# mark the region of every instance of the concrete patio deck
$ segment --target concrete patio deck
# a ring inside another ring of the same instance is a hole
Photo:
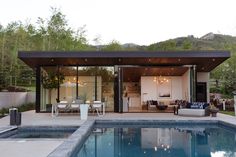
[[[44,140],[39,139],[37,140],[10,140],[12,141],[2,139],[0,142],[0,147],[1,157],[13,157],[17,156],[24,157],[45,157],[57,147],[65,140],[60,138],[60,140],[56,139]],[[235,117],[222,114],[218,113],[216,117],[184,117],[176,115],[172,113],[125,113],[121,114],[117,113],[108,113],[102,117],[97,117],[95,113],[95,115],[90,115],[87,119],[99,119],[110,120],[108,119],[114,120],[118,119],[123,120],[215,120],[219,120],[230,123],[236,125],[236,119]],[[78,113],[69,113],[61,114],[56,117],[51,117],[51,113],[35,113],[35,111],[30,111],[22,113],[22,126],[58,126],[56,125],[65,126],[79,126],[83,124],[86,120],[80,120],[80,117]],[[9,128],[9,116],[0,119],[0,131]]]

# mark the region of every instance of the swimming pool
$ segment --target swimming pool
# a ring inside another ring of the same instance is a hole
[[[27,127],[20,127],[12,129],[8,131],[4,132],[0,134],[0,139],[19,139],[23,138],[24,139],[28,139],[32,138],[37,139],[42,138],[53,139],[68,138],[72,133],[78,129],[78,126],[60,127],[62,126],[49,127],[51,126],[34,126],[29,127],[25,126]]]
[[[206,157],[212,157],[227,156],[232,157],[236,156],[236,133],[234,128],[225,126],[218,123],[200,123],[202,124],[195,123],[183,124],[185,123],[158,124],[148,125],[136,123],[132,123],[132,125],[101,125],[103,124],[95,125],[89,136],[83,145],[77,147],[77,150],[73,153],[72,157],[143,157]]]

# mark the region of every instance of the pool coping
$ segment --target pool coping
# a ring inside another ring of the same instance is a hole
[[[95,123],[95,120],[87,120],[66,140],[58,147],[47,156],[50,157],[70,157],[76,149],[77,146],[81,146],[85,140],[86,140],[90,133]]]
[[[97,119],[93,120],[88,120],[83,124],[66,140],[47,156],[48,157],[62,157],[60,156],[67,157],[71,157],[75,151],[83,145],[95,125],[103,124],[124,125],[154,125],[158,124],[162,125],[169,124],[167,125],[178,124],[207,124],[220,125],[232,128],[232,129],[236,130],[236,125],[222,120],[171,120],[149,120],[151,119],[145,120],[137,120],[131,119],[133,120],[115,119]]]

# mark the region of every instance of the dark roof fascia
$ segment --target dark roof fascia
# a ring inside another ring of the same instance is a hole
[[[211,58],[209,57],[218,58],[229,58],[230,56],[230,52],[228,51],[19,51],[18,56],[20,58],[178,58],[192,58]]]

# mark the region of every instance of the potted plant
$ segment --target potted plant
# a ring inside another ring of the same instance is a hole
[[[210,106],[209,110],[212,116],[212,117],[216,117],[217,116],[217,112],[220,110],[212,104],[210,104]]]
[[[52,106],[51,101],[51,93],[53,89],[57,89],[63,81],[65,79],[63,74],[61,73],[57,74],[59,73],[52,72],[48,72],[47,75],[43,76],[42,79],[42,84],[43,88],[48,89],[48,104],[46,105],[47,107],[45,108],[50,108],[51,104]]]

